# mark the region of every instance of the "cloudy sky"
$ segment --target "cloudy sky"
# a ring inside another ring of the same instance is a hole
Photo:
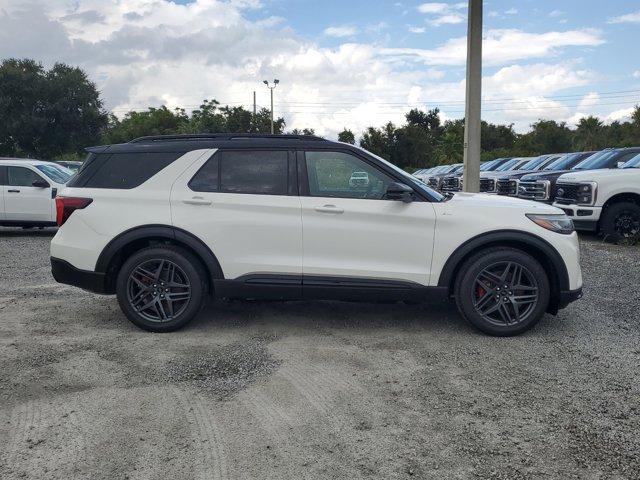
[[[288,128],[313,127],[317,133],[331,137],[346,126],[358,133],[370,125],[378,126],[390,120],[402,124],[403,113],[413,107],[440,108],[444,119],[463,116],[466,43],[466,1],[435,2],[342,0],[0,0],[0,57],[31,57],[49,66],[58,60],[84,68],[102,92],[106,107],[120,116],[129,110],[162,105],[196,108],[202,100],[215,98],[224,104],[252,106],[252,91],[257,91],[258,106],[268,106],[268,91],[261,80],[280,78],[276,93],[276,115],[285,116]],[[594,114],[608,121],[625,118],[640,99],[640,3],[636,0],[517,0],[485,0],[483,118],[497,123],[513,123],[520,132],[540,117],[573,123],[583,115]]]

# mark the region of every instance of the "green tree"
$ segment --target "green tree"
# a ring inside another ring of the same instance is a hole
[[[338,141],[351,144],[354,145],[355,143],[355,137],[354,133],[350,130],[345,128],[343,131],[339,132],[338,137]]]
[[[0,65],[0,154],[46,158],[51,158],[67,153],[79,153],[87,146],[98,143],[101,132],[107,124],[108,118],[95,86],[81,69],[57,63],[48,72],[38,63],[32,60],[6,59]]]
[[[580,150],[586,151],[604,149],[608,139],[604,138],[604,125],[598,118],[591,116],[580,119],[575,132],[575,146]]]
[[[165,105],[158,108],[151,107],[147,111],[139,112],[132,111],[126,114],[122,120],[120,120],[112,115],[109,122],[109,127],[106,134],[103,139],[103,143],[124,143],[138,137],[153,135],[162,135],[184,133],[187,129],[189,118],[183,109],[169,110]]]
[[[298,129],[297,128],[287,133],[294,135],[316,136],[314,129],[310,128]]]
[[[534,151],[530,153],[541,155],[541,154],[570,152],[573,148],[573,132],[567,126],[565,122],[558,122],[551,120],[540,120],[531,126],[532,130],[529,134],[531,137],[531,146]]]

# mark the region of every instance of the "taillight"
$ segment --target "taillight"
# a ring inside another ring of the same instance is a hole
[[[55,198],[56,206],[56,220],[58,226],[62,226],[73,212],[77,209],[83,209],[93,202],[93,200],[89,198],[69,197],[58,197]]]

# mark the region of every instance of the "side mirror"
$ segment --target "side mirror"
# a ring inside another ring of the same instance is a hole
[[[50,187],[49,183],[44,180],[35,180],[34,182],[33,180],[32,186],[39,188],[46,188]]]
[[[627,162],[617,162],[617,166],[618,168],[622,168],[626,163]]]
[[[405,184],[393,182],[388,185],[385,196],[385,199],[392,200],[399,200],[405,203],[409,203],[413,201],[413,189]]]

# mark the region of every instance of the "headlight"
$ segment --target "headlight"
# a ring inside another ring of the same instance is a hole
[[[580,205],[592,205],[595,203],[596,197],[597,184],[594,181],[589,183],[582,183],[578,185],[576,203]]]
[[[535,223],[545,229],[558,233],[568,235],[574,232],[574,225],[572,220],[567,215],[549,215],[526,214],[526,216]]]

